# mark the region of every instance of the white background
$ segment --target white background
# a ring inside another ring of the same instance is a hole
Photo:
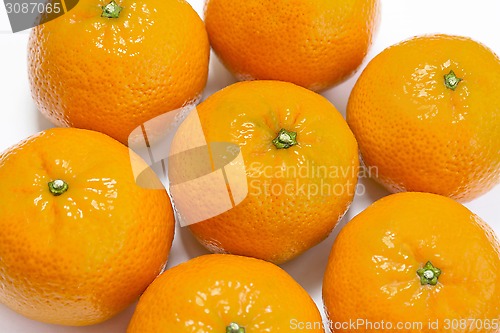
[[[455,0],[422,0],[418,1],[382,0],[382,19],[372,47],[362,67],[372,58],[386,47],[415,35],[433,33],[444,33],[468,36],[487,45],[500,55],[500,1],[494,0],[459,1]],[[12,35],[4,7],[0,3],[0,152],[32,134],[52,126],[37,112],[31,99],[28,85],[26,61],[26,50],[28,30]],[[366,194],[355,198],[353,205],[340,224],[329,238],[293,261],[282,266],[310,293],[322,312],[321,289],[322,277],[331,245],[340,228],[344,224],[375,200],[388,193],[370,180],[364,180],[367,190]],[[96,326],[76,328],[42,324],[27,319],[0,305],[0,333],[124,333],[133,310],[133,306],[108,322]],[[500,234],[500,214],[498,209],[500,194],[500,185],[487,194],[465,205],[485,220]],[[206,252],[192,237],[187,230],[178,227],[169,263],[169,267]],[[212,54],[209,80],[204,96],[207,96],[235,81]],[[349,94],[360,72],[342,84],[323,93],[343,114]],[[188,0],[196,11],[202,16],[203,0]]]

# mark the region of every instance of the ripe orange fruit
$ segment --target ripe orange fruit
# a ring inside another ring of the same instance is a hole
[[[28,53],[29,76],[32,95],[38,109],[56,125],[90,129],[102,132],[126,144],[132,130],[151,118],[198,100],[206,84],[208,72],[209,48],[208,38],[202,21],[188,3],[183,0],[142,1],[126,0],[109,1],[80,0],[76,7],[63,16],[33,29],[29,40]]]
[[[146,164],[135,155],[130,156],[126,147],[105,135],[91,131],[75,129],[51,129],[29,138],[0,155],[0,178],[2,182],[0,189],[0,296],[0,302],[29,318],[49,323],[77,326],[94,324],[108,319],[132,303],[146,288],[160,272],[166,263],[174,232],[174,219],[168,196],[164,190],[146,190],[136,185],[132,174],[131,161],[140,165]],[[159,182],[152,171],[148,176],[152,182]]]
[[[411,192],[391,195],[376,202],[349,222],[341,231],[332,248],[324,278],[323,296],[328,315],[336,332],[356,331],[360,332],[375,331],[392,332],[396,331],[413,332],[498,332],[498,322],[500,318],[500,245],[493,232],[482,220],[460,204],[448,198],[433,194]],[[351,321],[360,323],[354,327],[341,327],[342,323]]]
[[[271,79],[291,82],[313,90],[321,90],[340,82],[355,70],[361,63],[372,41],[372,37],[378,21],[379,0],[346,0],[336,1],[322,0],[318,1],[300,0],[267,1],[229,0],[208,0],[205,9],[205,22],[211,45],[224,64],[239,80],[258,79]]]
[[[378,172],[373,173],[376,179],[392,192],[407,191],[416,191],[436,193],[462,201],[468,201],[486,192],[500,182],[500,95],[496,93],[500,87],[500,60],[490,49],[468,38],[443,35],[434,35],[414,38],[386,49],[371,61],[361,75],[351,94],[347,108],[347,120],[359,143],[361,154],[366,165],[377,168]]]
[[[283,270],[275,265],[261,260],[231,255],[203,255],[168,270],[152,283],[141,298],[126,333],[168,333],[209,332],[252,333],[306,331],[306,329],[299,329],[300,325],[313,324],[307,332],[324,332],[320,314],[315,304],[306,291]]]
[[[213,252],[243,255],[280,263],[291,259],[325,239],[348,208],[355,193],[359,166],[357,144],[344,119],[331,103],[320,95],[290,83],[275,81],[248,81],[234,84],[216,93],[200,104],[197,109],[180,127],[173,140],[171,155],[186,151],[202,141],[206,141],[214,152],[218,142],[232,144],[241,149],[240,160],[227,157],[232,164],[224,169],[226,181],[221,192],[212,178],[198,177],[188,188],[171,186],[171,191],[175,205],[181,216],[188,220],[190,230],[203,245]],[[179,154],[176,163],[169,163],[170,179],[175,183],[180,179],[194,179],[193,174],[203,175],[222,171],[214,153],[204,172],[200,163]],[[229,191],[233,195],[226,212],[200,219],[195,219],[220,205],[219,199],[227,197]],[[196,135],[194,116],[199,117],[198,122],[202,138]]]

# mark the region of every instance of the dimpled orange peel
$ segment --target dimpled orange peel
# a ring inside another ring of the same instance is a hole
[[[200,242],[212,252],[250,256],[281,264],[297,256],[325,239],[348,208],[355,194],[359,167],[357,144],[343,117],[328,100],[316,93],[288,82],[272,81],[247,81],[234,84],[212,95],[196,108],[204,140],[209,144],[218,143],[229,143],[241,148],[241,160],[232,166],[243,169],[243,174],[237,177],[225,168],[230,183],[219,192],[215,185],[193,181],[190,190],[178,191],[172,190],[174,203],[181,216],[191,215],[193,211],[204,212],[211,209],[220,192],[234,194],[245,190],[242,201],[230,204],[227,210],[215,216],[210,216],[189,225],[189,229]],[[180,127],[173,140],[172,151],[180,152],[186,151],[193,140],[193,129],[189,118]],[[179,165],[175,168],[169,168],[171,178],[188,178],[183,175],[194,170],[192,161],[178,161]],[[221,172],[221,168],[212,168],[205,173]],[[193,205],[193,197],[200,197],[198,204]]]
[[[263,1],[255,0],[207,0],[205,10],[205,20],[210,42],[215,52],[230,71],[240,80],[257,79],[269,79],[291,82],[316,91],[322,90],[338,83],[351,74],[360,65],[368,50],[377,26],[379,11],[379,0],[318,0],[314,1],[302,0]]]

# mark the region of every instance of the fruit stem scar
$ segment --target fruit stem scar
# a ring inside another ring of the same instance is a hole
[[[226,333],[245,333],[245,328],[241,327],[236,323],[232,322],[226,328]]]
[[[297,133],[296,132],[288,131],[284,129],[281,129],[278,134],[277,136],[272,142],[277,149],[286,149],[291,147],[297,144],[296,137],[297,137]]]
[[[48,184],[49,190],[51,194],[55,196],[59,196],[67,191],[69,187],[67,183],[64,181],[60,179],[55,179],[57,180],[50,181]]]
[[[450,70],[450,71],[448,74],[444,75],[445,86],[449,89],[453,90],[454,91],[457,87],[460,82],[460,81],[464,80],[462,78],[458,78],[454,72],[452,71],[454,70]]]
[[[440,276],[441,272],[441,270],[433,265],[429,260],[423,267],[417,270],[417,275],[419,276],[421,285],[436,285],[438,281],[438,277]]]
[[[110,18],[118,18],[123,8],[118,5],[114,0],[113,0],[105,6],[102,6],[102,12],[101,17]]]

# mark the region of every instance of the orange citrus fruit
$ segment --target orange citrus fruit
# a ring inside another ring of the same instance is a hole
[[[391,195],[376,202],[349,222],[341,231],[332,248],[324,278],[323,297],[329,318],[336,332],[392,332],[396,331],[413,332],[497,332],[500,318],[500,244],[494,233],[482,220],[456,201],[436,194],[409,192]],[[342,323],[358,322],[353,328]]]
[[[278,263],[289,260],[315,245],[327,237],[349,206],[355,193],[359,166],[357,144],[343,117],[328,100],[316,93],[291,83],[275,81],[248,81],[234,84],[216,93],[200,104],[195,112],[202,136],[213,152],[216,143],[228,143],[238,146],[240,159],[235,158],[225,169],[227,182],[222,183],[223,189],[219,191],[216,183],[206,177],[199,177],[188,187],[171,187],[174,203],[181,216],[189,217],[189,229],[203,245],[213,252],[250,256]],[[221,172],[222,168],[212,161],[205,170],[196,170],[202,166],[178,154],[177,163],[169,165],[170,179],[193,179],[186,174],[207,174]],[[187,151],[199,138],[194,135],[194,121],[189,117],[180,127],[173,140],[172,154]],[[217,206],[220,195],[227,195],[228,190],[233,198],[226,211],[201,219],[192,219],[195,213],[202,215]]]
[[[2,182],[0,189],[0,296],[0,302],[28,318],[49,323],[77,326],[95,324],[113,316],[136,300],[164,267],[173,238],[174,220],[170,202],[165,190],[146,190],[135,184],[130,163],[146,164],[120,143],[101,133],[77,129],[51,129],[29,138],[0,155],[0,178]],[[151,181],[159,182],[151,170]]]
[[[500,59],[488,48],[468,38],[443,35],[433,35],[414,38],[386,49],[371,61],[361,75],[351,94],[347,108],[347,120],[358,141],[365,165],[378,169],[373,174],[377,180],[392,192],[407,191],[416,191],[436,193],[462,201],[468,201],[486,192],[500,182],[500,95],[496,93],[500,87]]]
[[[317,1],[299,0],[265,1],[249,0],[208,0],[205,9],[205,22],[211,45],[226,67],[240,79],[271,79],[291,82],[313,90],[321,90],[340,82],[355,70],[361,63],[372,41],[372,37],[378,21],[379,0],[343,0],[337,1],[321,0]]]
[[[32,96],[38,109],[56,125],[82,128],[100,131],[126,144],[132,130],[152,118],[198,100],[206,84],[208,72],[209,44],[203,22],[189,4],[183,0],[142,1],[128,0],[107,1],[81,0],[70,12],[54,20],[34,28],[30,36],[28,50],[28,65]]]
[[[270,263],[258,259],[229,255],[216,254],[198,257],[168,270],[155,280],[141,297],[126,333],[171,333],[206,332],[251,333],[304,331],[317,333],[324,332],[320,314],[315,304],[307,292],[282,269]],[[313,325],[310,329],[298,329],[306,324]]]

